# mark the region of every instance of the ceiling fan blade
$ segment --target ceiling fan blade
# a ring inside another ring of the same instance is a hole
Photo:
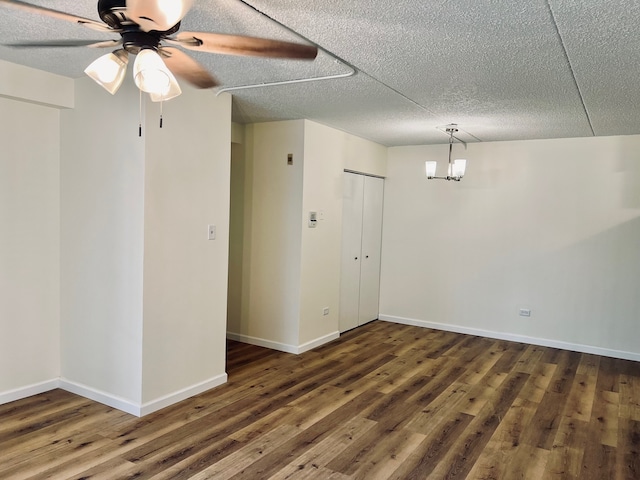
[[[16,0],[0,0],[0,5],[5,5],[12,8],[38,14],[44,15],[63,20],[81,24],[98,31],[113,31],[112,28],[101,22],[55,10],[30,4],[28,3]]]
[[[215,78],[200,64],[195,60],[184,52],[176,48],[168,47],[162,47],[159,51],[165,63],[171,72],[195,86],[195,87],[203,89],[215,87],[219,84]]]
[[[44,41],[26,42],[10,44],[5,44],[6,46],[15,47],[41,48],[52,47],[73,47],[84,46],[94,48],[104,48],[115,47],[122,44],[122,40],[97,40],[54,40]]]
[[[318,49],[314,46],[276,40],[244,36],[204,32],[179,32],[176,37],[177,42],[184,48],[196,51],[235,55],[279,58],[300,59],[315,59]]]
[[[126,5],[128,18],[136,22],[143,31],[165,31],[170,29],[179,22],[180,22],[192,6],[192,0],[151,1],[149,0],[127,0]]]

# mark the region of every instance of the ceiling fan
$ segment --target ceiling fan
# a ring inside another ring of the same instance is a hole
[[[19,47],[70,47],[117,48],[113,52],[98,58],[84,72],[113,95],[118,90],[124,78],[130,54],[136,55],[133,71],[135,83],[141,91],[149,93],[153,101],[164,101],[179,95],[181,91],[173,73],[198,88],[211,88],[218,85],[216,78],[194,59],[178,47],[188,50],[219,54],[311,60],[317,56],[316,46],[262,38],[207,32],[179,32],[181,21],[191,8],[192,0],[98,0],[98,13],[102,22],[16,0],[0,0],[0,4],[16,9],[76,23],[98,31],[120,34],[120,39],[108,40],[56,40],[40,42],[12,44]]]

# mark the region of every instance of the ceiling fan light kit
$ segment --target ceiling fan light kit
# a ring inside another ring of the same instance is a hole
[[[458,132],[457,124],[450,124],[446,126],[445,131],[449,136],[448,170],[446,176],[436,176],[437,165],[437,161],[426,161],[425,166],[427,179],[434,179],[452,181],[460,181],[465,175],[467,159],[456,159],[452,161],[452,148],[454,139],[454,135]]]
[[[121,85],[126,71],[129,54],[137,55],[134,65],[134,80],[139,89],[150,94],[152,101],[157,102],[165,101],[180,95],[181,91],[174,74],[198,88],[211,88],[219,85],[216,79],[198,62],[177,47],[200,52],[232,55],[311,60],[315,59],[318,50],[316,46],[262,38],[207,32],[178,32],[182,20],[192,6],[193,0],[97,0],[98,13],[103,23],[94,20],[16,0],[0,0],[0,6],[7,6],[22,11],[46,16],[79,24],[95,30],[119,34],[121,39],[109,41],[64,40],[17,44],[11,45],[21,47],[64,47],[87,46],[95,48],[122,46],[119,50],[101,57],[88,66],[85,73],[113,95]]]

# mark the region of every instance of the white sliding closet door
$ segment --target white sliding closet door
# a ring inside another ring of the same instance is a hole
[[[345,172],[343,180],[343,207],[341,275],[339,327],[341,332],[349,330],[358,326],[359,320],[360,276],[363,216],[362,212],[364,189],[364,181],[362,176]]]
[[[380,271],[380,262],[383,196],[384,179],[345,172],[344,179],[341,280],[340,299],[340,331],[343,332],[378,318]]]
[[[383,201],[383,178],[365,176],[364,181],[364,190],[363,207],[361,264],[360,285],[359,325],[378,319],[379,307],[380,272],[381,262],[381,244]]]

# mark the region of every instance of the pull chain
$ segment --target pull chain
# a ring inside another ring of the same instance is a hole
[[[142,90],[139,90],[139,137],[143,136],[142,135]]]
[[[161,129],[163,126],[163,100],[161,100],[160,105],[160,123],[159,125]]]

